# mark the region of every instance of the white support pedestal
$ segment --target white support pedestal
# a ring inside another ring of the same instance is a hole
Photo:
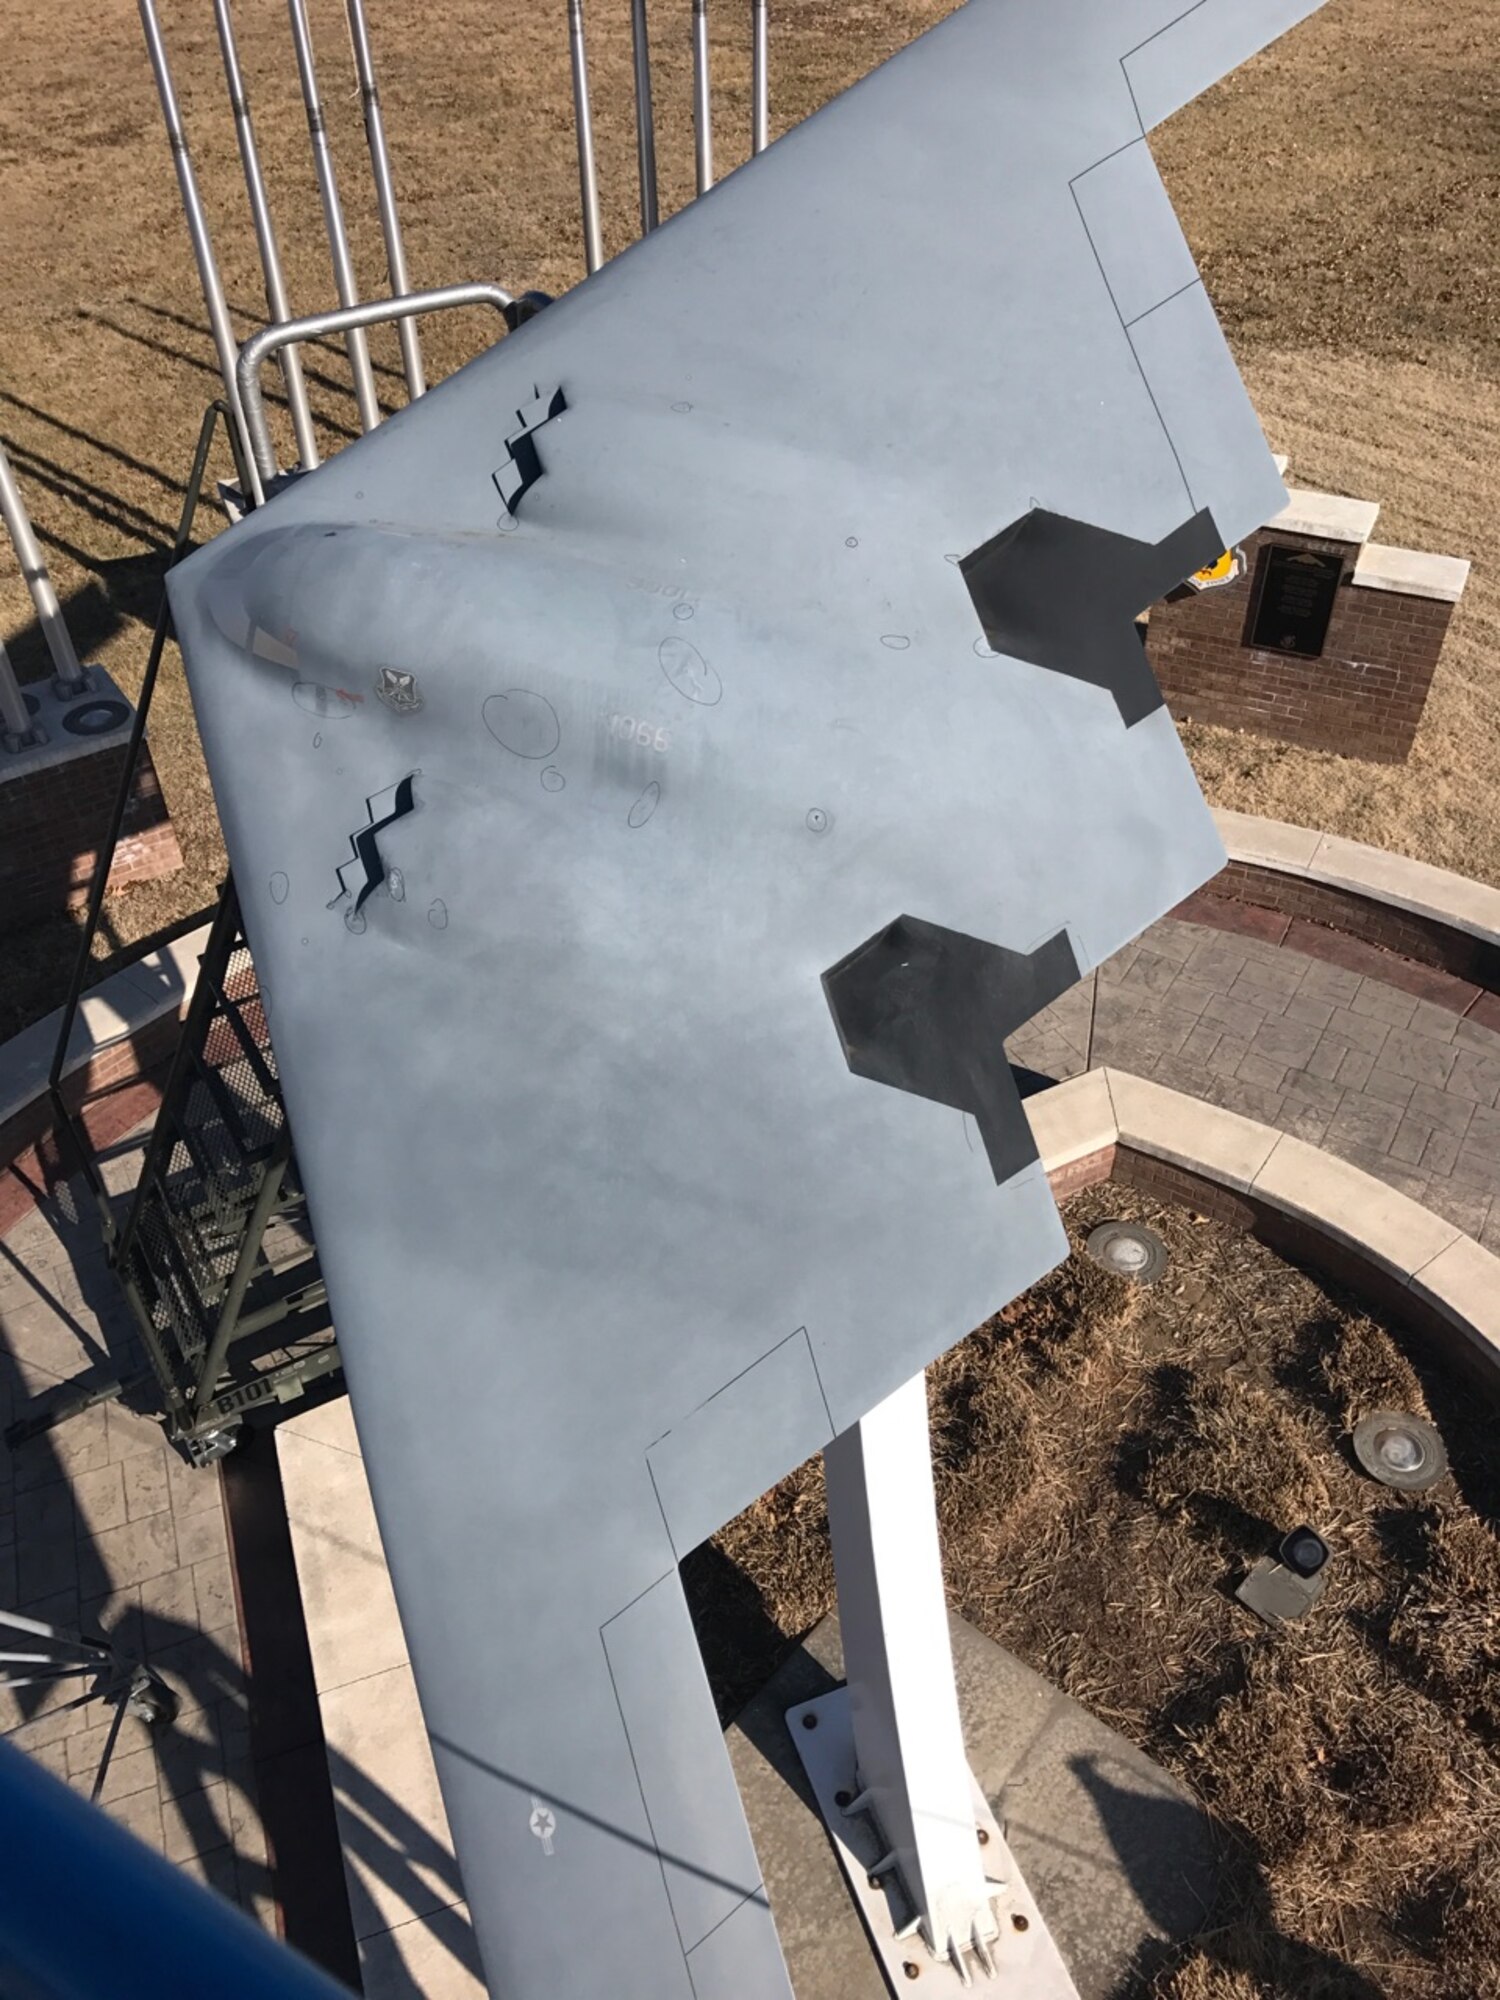
[[[971,1986],[974,1974],[1026,1971],[1018,1990],[1033,2000],[1076,2000],[1076,1990],[968,1768],[958,1707],[939,1549],[924,1375],[918,1375],[826,1448],[825,1463],[847,1688],[789,1711],[788,1723],[893,1990],[900,1993],[919,1975],[937,1992]]]

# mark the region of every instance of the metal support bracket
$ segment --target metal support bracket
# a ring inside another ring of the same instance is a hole
[[[885,1838],[869,1812],[847,1810],[859,1800],[849,1689],[842,1687],[787,1710],[787,1722],[827,1831],[893,1995],[955,1996],[975,1988],[1035,2000],[1078,2000],[1077,1989],[980,1787],[972,1779],[975,1825],[988,1879],[996,1885],[992,1903],[999,1933],[990,1947],[994,1982],[972,1957],[959,1965],[932,1955],[916,1928],[916,1915],[896,1869],[883,1869]]]

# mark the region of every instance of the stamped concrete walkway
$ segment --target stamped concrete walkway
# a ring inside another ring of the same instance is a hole
[[[1427,1205],[1494,1251],[1500,1247],[1500,1031],[1390,982],[1284,944],[1167,917],[1023,1029],[1008,1044],[1012,1062],[1055,1081],[1104,1064],[1132,1072],[1262,1121],[1339,1155]],[[1456,983],[1414,968],[1329,933],[1328,949],[1441,994]]]
[[[105,1635],[154,1666],[180,1697],[181,1713],[173,1726],[155,1731],[129,1717],[123,1722],[101,1797],[107,1811],[144,1841],[272,1926],[271,1883],[252,1774],[247,1684],[218,1471],[195,1471],[168,1449],[159,1422],[115,1404],[99,1406],[12,1452],[0,1443],[0,1604],[69,1630]],[[75,1183],[61,1180],[0,1240],[0,1428],[59,1382],[138,1369],[142,1360],[124,1302],[104,1259],[98,1228]],[[0,1734],[85,1794],[92,1788],[113,1711],[98,1701],[64,1713],[79,1683],[61,1689],[0,1690]],[[103,1164],[112,1192],[132,1184],[138,1169],[139,1141],[124,1141]]]

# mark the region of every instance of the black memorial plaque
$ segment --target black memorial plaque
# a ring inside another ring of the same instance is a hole
[[[1273,543],[1264,553],[1257,592],[1251,614],[1249,642],[1252,647],[1312,657],[1322,655],[1343,568],[1341,557]]]

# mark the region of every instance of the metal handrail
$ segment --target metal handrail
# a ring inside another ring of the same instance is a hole
[[[480,281],[447,286],[389,299],[369,301],[267,326],[251,337],[240,350],[236,370],[236,383],[256,470],[263,480],[274,479],[278,470],[260,382],[260,372],[267,360],[285,345],[417,316],[429,312],[487,303],[510,322],[517,301],[500,286]]]

